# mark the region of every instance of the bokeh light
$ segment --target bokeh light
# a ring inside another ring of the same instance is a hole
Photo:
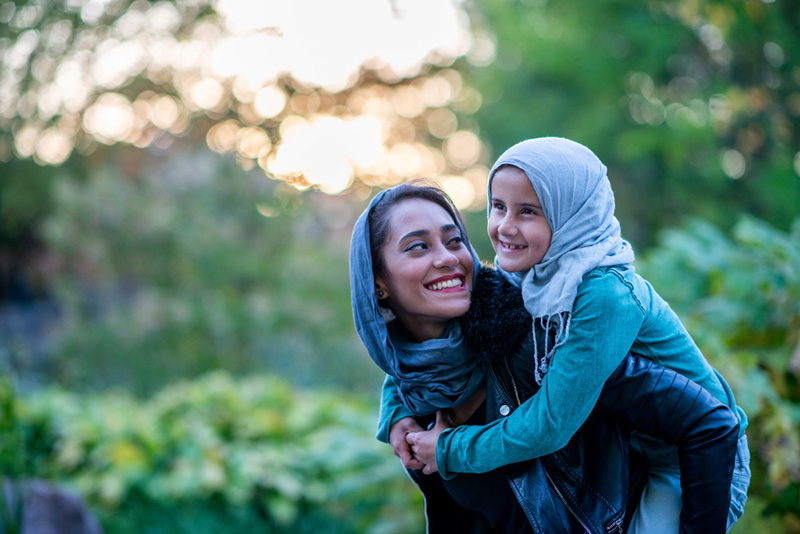
[[[492,60],[495,45],[487,35],[472,36],[463,5],[450,0],[410,1],[370,0],[323,1],[180,0],[173,2],[133,3],[121,14],[110,1],[70,2],[64,9],[83,20],[79,28],[61,15],[50,24],[37,22],[49,15],[39,6],[23,17],[17,9],[3,15],[23,30],[8,48],[0,48],[0,124],[12,134],[14,155],[46,165],[62,164],[74,150],[91,151],[94,143],[171,146],[171,138],[204,128],[206,144],[214,151],[233,154],[245,168],[258,164],[267,174],[302,189],[313,187],[331,194],[344,192],[357,181],[379,187],[418,177],[442,179],[464,206],[474,204],[473,180],[455,177],[482,162],[486,152],[476,134],[460,127],[460,116],[474,113],[481,105],[480,93],[465,85],[460,75],[450,67],[458,57],[466,56],[475,64]],[[29,64],[31,77],[23,84]]]
[[[737,150],[731,149],[723,152],[721,158],[723,171],[724,171],[726,175],[732,179],[739,179],[745,174],[746,168],[746,160],[743,154]]]

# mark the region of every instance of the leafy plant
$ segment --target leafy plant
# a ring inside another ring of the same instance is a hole
[[[373,439],[374,411],[371,402],[335,395],[303,392],[272,376],[260,376],[237,380],[220,371],[195,380],[175,383],[143,403],[120,391],[82,396],[55,388],[23,398],[21,426],[35,429],[36,442],[25,444],[40,452],[47,473],[63,483],[71,485],[91,503],[109,532],[212,532],[224,527],[227,532],[251,532],[255,529],[273,532],[413,532],[421,529],[422,507],[419,494],[388,447]]]
[[[18,408],[14,388],[6,377],[0,377],[0,523],[3,533],[10,534],[18,534],[22,527],[23,498],[21,480],[26,470],[23,442],[18,428]]]
[[[800,219],[795,221],[790,232],[780,231],[761,221],[743,216],[734,228],[730,237],[707,223],[696,221],[684,229],[665,232],[660,245],[648,253],[637,266],[677,311],[710,361],[726,378],[749,419],[748,435],[752,452],[753,481],[750,492],[765,514],[778,514],[787,532],[800,520],[800,359]]]

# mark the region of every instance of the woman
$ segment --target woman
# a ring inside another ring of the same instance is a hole
[[[379,437],[404,433],[395,429],[414,425],[410,416],[427,416],[449,408],[467,407],[454,413],[455,422],[477,423],[504,417],[533,393],[533,382],[517,380],[526,372],[505,348],[491,345],[501,336],[519,343],[517,321],[498,320],[495,328],[462,331],[459,320],[469,312],[476,281],[489,279],[489,295],[498,280],[479,275],[478,259],[469,244],[460,217],[448,198],[438,189],[405,184],[378,194],[356,224],[351,245],[352,301],[356,328],[371,357],[392,379],[384,391],[385,422]],[[470,512],[454,516],[464,523],[459,531],[479,525],[487,531],[524,532],[585,530],[591,532],[622,531],[628,500],[637,487],[636,469],[630,469],[626,436],[632,427],[679,446],[684,477],[684,512],[680,518],[685,532],[715,532],[727,513],[727,502],[700,503],[696,495],[713,496],[728,488],[735,454],[737,422],[730,410],[710,397],[704,390],[677,374],[630,355],[609,380],[598,406],[618,418],[621,424],[614,424],[597,412],[563,450],[537,460],[510,465],[488,473],[456,477],[451,480],[410,472],[426,497],[429,531],[453,531],[447,521],[459,506]],[[654,407],[651,413],[629,408],[633,405]],[[520,306],[503,307],[513,314]],[[404,403],[401,408],[393,399],[393,395]]]

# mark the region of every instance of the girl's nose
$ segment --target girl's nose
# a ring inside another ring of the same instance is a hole
[[[518,229],[516,225],[511,221],[509,217],[505,217],[498,226],[498,232],[503,235],[510,236],[514,236],[518,233]]]

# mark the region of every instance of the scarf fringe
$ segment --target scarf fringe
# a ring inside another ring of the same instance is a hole
[[[571,318],[571,312],[562,312],[562,313],[540,317],[533,320],[534,366],[534,378],[537,384],[541,386],[544,376],[547,372],[556,350],[566,343],[569,333]],[[544,354],[539,358],[539,350],[536,332],[537,322],[544,332]],[[551,347],[551,330],[554,331],[553,342]]]

